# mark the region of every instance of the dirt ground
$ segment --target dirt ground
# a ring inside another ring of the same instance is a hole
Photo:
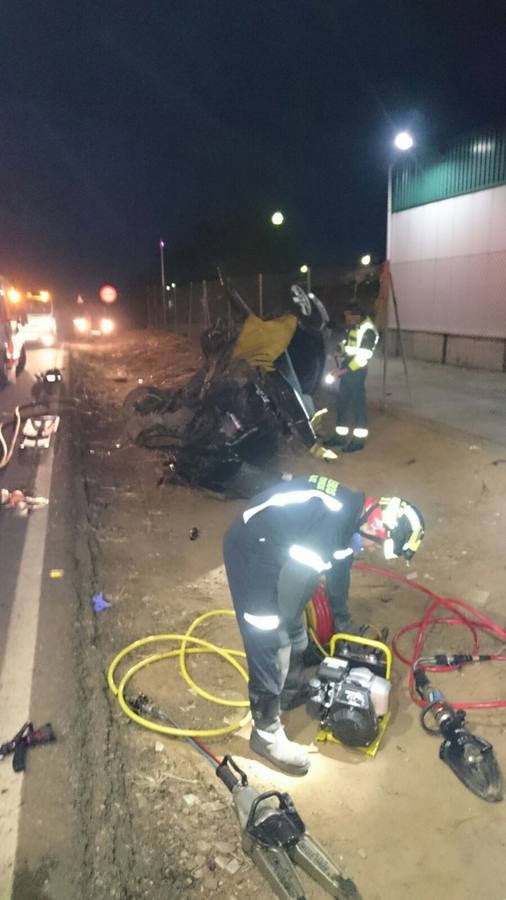
[[[226,526],[243,504],[182,487],[158,486],[162,455],[129,445],[120,409],[123,399],[139,380],[165,386],[184,381],[197,364],[196,350],[180,337],[130,333],[105,346],[75,347],[73,353],[73,392],[80,400],[78,451],[83,472],[76,493],[76,516],[83,514],[79,555],[81,590],[89,608],[83,624],[83,702],[93,736],[87,763],[92,768],[86,804],[90,836],[87,842],[88,897],[126,900],[207,897],[272,897],[270,889],[242,852],[231,800],[206,761],[182,740],[158,735],[128,722],[104,684],[107,666],[122,647],[148,634],[181,633],[204,611],[231,608],[222,562],[221,539]],[[354,880],[365,900],[425,900],[429,898],[506,900],[506,819],[504,803],[488,804],[472,795],[438,758],[439,741],[422,732],[418,710],[407,695],[407,668],[394,661],[392,719],[376,759],[333,744],[317,745],[310,774],[300,780],[276,773],[249,752],[247,727],[234,735],[209,741],[215,755],[233,754],[258,789],[279,788],[291,792],[308,829]],[[426,515],[427,537],[412,567],[398,561],[391,566],[443,594],[470,601],[504,627],[505,570],[504,533],[506,466],[493,463],[506,455],[503,448],[412,419],[371,412],[371,438],[365,453],[344,455],[331,465],[288,452],[280,467],[298,473],[328,473],[350,487],[378,495],[396,493],[412,499]],[[177,660],[165,660],[149,667],[133,679],[136,690],[143,689],[185,726],[210,728],[234,721],[242,711],[210,704],[196,697],[179,675]],[[392,632],[420,618],[427,602],[421,594],[383,578],[356,572],[352,578],[351,603],[353,619],[387,625]],[[488,663],[436,678],[451,700],[506,699],[501,663]],[[246,698],[245,685],[231,667],[206,654],[188,665],[198,684],[224,697]],[[471,710],[467,716],[471,729],[494,744],[499,763],[506,767],[506,710]],[[242,646],[232,618],[215,618],[201,627],[197,634],[230,648]],[[286,716],[288,736],[308,744],[314,739],[316,726],[301,708]],[[428,650],[467,649],[470,641],[459,629],[436,629]],[[103,590],[112,607],[94,616],[88,599],[95,590]],[[307,898],[326,896],[308,881]],[[188,539],[192,527],[199,528],[198,540]]]

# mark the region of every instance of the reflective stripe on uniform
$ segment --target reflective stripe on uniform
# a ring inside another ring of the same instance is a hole
[[[353,555],[354,550],[350,547],[342,550],[336,550],[333,554],[333,558],[336,560],[342,560],[349,557],[351,555]]]
[[[362,428],[358,427],[360,428],[354,428],[353,431],[353,436],[359,439],[363,439],[367,438],[369,432],[367,428]]]
[[[255,615],[244,611],[243,617],[246,622],[256,628],[263,631],[272,631],[279,627],[280,623],[280,618],[276,615]]]
[[[331,562],[326,562],[314,551],[308,548],[298,545],[292,545],[289,549],[289,556],[294,560],[312,569],[318,573],[325,571],[331,568]]]
[[[342,508],[342,503],[334,497],[328,495],[317,490],[309,489],[281,493],[272,495],[270,498],[257,506],[248,509],[243,512],[243,520],[245,524],[254,516],[260,512],[271,507],[281,508],[290,505],[304,503],[312,499],[318,499],[324,503],[328,509],[334,512],[339,512]]]
[[[364,367],[372,357],[373,353],[370,349],[358,348],[353,352],[351,361],[349,365],[349,369],[353,371]]]

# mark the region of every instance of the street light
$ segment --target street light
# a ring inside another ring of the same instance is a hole
[[[403,131],[398,133],[395,137],[394,142],[395,147],[401,151],[405,151],[411,149],[414,143],[414,141],[410,133],[406,131]]]
[[[384,412],[386,406],[386,382],[388,351],[387,345],[388,337],[388,325],[391,282],[390,260],[391,246],[392,202],[392,177],[393,161],[391,158],[388,169],[387,200],[386,256],[387,276],[386,303],[383,338],[383,368],[382,391],[382,402],[381,407]],[[406,131],[401,131],[396,134],[393,141],[393,146],[401,152],[405,152],[411,149],[414,145],[414,140],[410,133]]]
[[[284,216],[282,212],[280,211],[276,211],[272,214],[271,218],[271,222],[274,226],[278,227],[282,225],[284,222]]]
[[[390,259],[391,241],[391,226],[392,204],[392,173],[393,161],[391,160],[389,164],[388,173],[387,206],[387,224],[386,247],[386,259],[388,263]],[[403,152],[411,149],[414,145],[414,140],[410,133],[406,131],[402,131],[397,133],[394,139],[393,144],[395,148]]]
[[[300,273],[306,275],[306,282],[307,292],[310,293],[311,291],[311,267],[306,264],[302,264],[299,269]]]
[[[370,254],[366,254],[361,257],[360,261],[362,265],[366,267],[370,265],[371,261],[371,256]]]
[[[165,327],[167,324],[167,315],[165,297],[165,269],[164,252],[165,244],[164,240],[160,239],[159,243],[160,255],[161,277],[162,303],[162,307],[163,321]]]

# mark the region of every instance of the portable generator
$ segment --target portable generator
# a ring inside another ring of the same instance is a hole
[[[322,661],[315,677],[309,681],[306,711],[311,717],[319,720],[321,727],[316,739],[320,741],[332,741],[361,750],[371,757],[375,756],[390,718],[389,703],[391,684],[390,678],[392,659],[390,648],[384,643],[386,633],[381,634],[382,640],[374,640],[361,635],[339,633],[332,636],[328,655]]]

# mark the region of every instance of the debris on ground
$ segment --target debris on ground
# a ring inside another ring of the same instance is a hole
[[[91,601],[92,603],[93,610],[96,614],[110,608],[112,604],[107,601],[105,597],[104,592],[100,592],[93,594]]]
[[[20,489],[10,490],[3,488],[0,491],[0,507],[13,510],[16,515],[23,516],[27,516],[32,510],[39,509],[46,507],[49,503],[48,499],[40,496],[30,496]]]

